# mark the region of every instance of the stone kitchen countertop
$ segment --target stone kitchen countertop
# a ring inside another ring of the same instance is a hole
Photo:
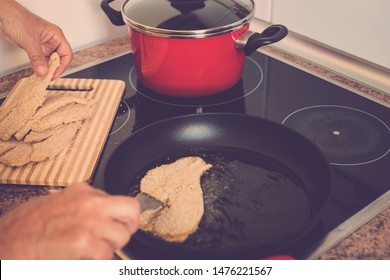
[[[385,208],[384,210],[359,227],[353,232],[335,243],[330,247],[316,255],[313,259],[383,259],[390,260],[390,207]],[[325,69],[320,66],[313,63],[294,56],[272,46],[262,47],[264,52],[289,63],[298,66],[303,69],[337,84],[341,85],[354,91],[358,91],[371,98],[390,103],[390,96],[384,92],[379,91],[351,80],[341,75]],[[129,52],[129,41],[127,36],[123,36],[95,46],[83,50],[75,53],[75,57],[68,72],[73,72],[116,56]],[[34,197],[50,194],[52,188],[48,187],[0,185],[0,216],[13,208]],[[32,69],[25,69],[0,78],[0,97],[5,95],[14,85],[16,81],[23,77],[28,76],[32,73]]]

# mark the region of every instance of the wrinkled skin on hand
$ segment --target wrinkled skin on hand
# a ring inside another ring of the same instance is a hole
[[[133,198],[126,196],[113,196],[92,187],[84,183],[78,183],[70,186],[56,193],[33,199],[12,210],[0,218],[0,259],[111,259],[115,250],[119,249],[129,242],[131,236],[138,228],[140,209],[139,203]]]
[[[28,56],[35,73],[39,76],[45,76],[48,70],[47,62],[50,56],[53,52],[57,52],[60,57],[60,65],[54,75],[53,80],[60,76],[70,64],[73,58],[73,52],[69,43],[66,39],[61,29],[57,26],[48,22],[36,15],[32,13],[14,0],[0,0],[0,31],[6,38],[25,50]]]

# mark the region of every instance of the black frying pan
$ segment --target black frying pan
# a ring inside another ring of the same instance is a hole
[[[115,150],[107,165],[104,181],[106,191],[113,194],[136,195],[139,191],[139,182],[148,170],[160,165],[172,162],[184,156],[200,156],[214,167],[204,173],[201,180],[205,204],[205,212],[198,228],[184,243],[166,242],[146,232],[138,231],[126,248],[137,254],[140,258],[193,259],[246,259],[259,258],[288,252],[288,248],[303,238],[319,221],[320,215],[330,195],[331,188],[329,167],[323,156],[313,144],[301,135],[279,124],[263,119],[246,115],[222,113],[203,113],[173,118],[155,123],[136,132]]]

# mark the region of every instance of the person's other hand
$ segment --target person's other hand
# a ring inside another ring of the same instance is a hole
[[[47,21],[32,13],[14,0],[0,0],[0,31],[9,39],[25,50],[28,56],[34,71],[38,76],[45,76],[48,70],[47,62],[50,56],[53,52],[57,52],[61,58],[60,65],[53,76],[53,80],[60,76],[70,64],[73,58],[73,52],[70,45],[61,29],[57,26]]]
[[[84,183],[78,183],[56,193],[33,199],[0,217],[0,259],[109,259],[113,257],[114,251],[121,248],[128,243],[131,237],[136,231],[138,227],[140,211],[139,203],[133,198],[126,196],[116,196],[110,195],[101,190],[96,189]]]

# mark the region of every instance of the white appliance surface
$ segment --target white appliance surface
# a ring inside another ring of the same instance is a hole
[[[279,22],[285,24],[291,30],[304,36],[351,55],[362,59],[385,68],[390,69],[390,57],[389,53],[390,45],[390,36],[388,36],[388,28],[390,25],[390,18],[388,14],[390,10],[390,1],[386,0],[374,0],[370,1],[362,0],[331,0],[323,1],[301,0],[288,1],[286,0],[272,0],[271,22]]]

